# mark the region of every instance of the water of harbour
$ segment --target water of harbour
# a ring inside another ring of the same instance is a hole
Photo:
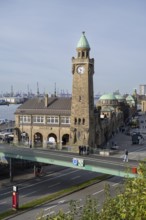
[[[2,119],[15,120],[15,118],[14,113],[19,106],[21,105],[19,104],[12,104],[8,105],[0,105],[0,119]]]

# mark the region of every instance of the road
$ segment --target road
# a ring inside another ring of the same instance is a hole
[[[32,178],[27,181],[24,180],[21,182],[14,181],[13,184],[8,183],[0,188],[0,212],[3,212],[7,210],[12,208],[12,187],[13,185],[17,185],[19,190],[19,204],[20,206],[30,201],[35,200],[37,199],[61,190],[72,186],[76,184],[79,184],[92,178],[99,176],[100,174],[93,172],[85,171],[69,168],[62,167],[51,165],[47,167],[45,175],[44,175],[40,177]]]
[[[98,153],[87,155],[79,155],[76,153],[67,152],[63,151],[56,151],[45,149],[33,149],[21,147],[17,147],[6,145],[0,144],[0,154],[2,157],[4,154],[6,158],[9,157],[20,159],[35,161],[41,162],[44,163],[52,164],[69,167],[91,171],[95,172],[99,172],[108,174],[121,176],[125,177],[126,173],[127,175],[127,171],[125,168],[125,164],[122,163],[122,160],[117,157],[100,157]],[[130,160],[128,164],[129,168],[131,168],[137,166],[137,160]],[[132,178],[135,175],[130,170],[129,174]],[[74,165],[73,160],[75,157],[76,161],[81,161],[75,164]]]
[[[65,188],[75,184],[80,183],[86,180],[94,177],[98,175],[97,173],[69,168],[57,167],[58,166],[50,166],[50,171],[48,170],[45,176],[40,178],[33,178],[28,181],[18,184],[19,189],[20,205],[44,195],[53,193],[54,192]],[[102,204],[102,199],[103,195],[102,195],[105,181],[104,183],[97,184],[88,188],[87,188],[80,192],[71,195],[55,201],[51,203],[45,204],[45,206],[38,207],[29,212],[25,213],[20,216],[12,218],[10,219],[27,219],[27,214],[29,219],[37,219],[33,216],[35,216],[43,210],[45,215],[50,212],[57,212],[60,208],[64,207],[64,210],[68,210],[68,201],[74,198],[77,199],[81,199],[81,201],[85,201],[83,197],[90,194],[100,196],[100,201]],[[131,137],[120,133],[113,137],[114,139],[120,147],[120,150],[118,154],[112,155],[107,158],[96,155],[96,154],[92,155],[91,160],[102,160],[102,163],[107,162],[112,163],[118,159],[118,163],[125,165],[122,161],[122,158],[125,147],[129,150],[129,161],[133,161],[133,159],[138,162],[146,158],[146,152],[145,141],[143,145],[131,145]],[[13,199],[11,198],[12,194],[12,185],[10,186],[4,187],[0,189],[0,196],[1,194],[0,203],[0,212],[4,211],[12,207],[11,200]],[[121,177],[113,177],[109,182],[113,188],[121,182]],[[54,172],[52,173],[53,169],[51,168],[54,167]]]
[[[116,189],[120,186],[122,187],[122,185],[123,179],[119,177],[113,177],[109,179],[93,185],[89,187],[79,191],[63,197],[54,201],[46,203],[33,209],[15,216],[10,218],[12,219],[10,220],[25,220],[27,219],[32,220],[36,220],[41,214],[44,216],[48,216],[53,214],[58,213],[59,210],[63,210],[65,213],[69,212],[69,207],[71,199],[79,202],[78,209],[82,209],[83,206],[87,197],[89,195],[93,197],[93,198],[97,198],[99,200],[98,207],[99,208],[100,208],[102,203],[103,203],[105,196],[104,192],[104,188],[105,184],[109,184],[111,188],[111,191],[112,195],[116,195],[115,194]]]
[[[69,208],[69,202],[72,200],[79,200],[82,204],[79,206],[83,206],[85,200],[87,195],[92,195],[93,197],[97,197],[99,200],[99,206],[101,205],[104,199],[104,185],[108,183],[111,187],[113,196],[115,192],[117,187],[123,183],[123,178],[117,177],[115,176],[110,179],[91,186],[78,192],[72,194],[68,196],[63,197],[52,202],[48,203],[29,211],[24,213],[19,216],[15,216],[15,217],[10,219],[19,220],[19,219],[23,220],[27,219],[32,220],[36,220],[36,216],[40,215],[41,212],[45,216],[50,215],[56,213],[61,209],[65,211],[66,212],[68,212]],[[113,155],[109,157],[109,160],[112,161],[112,158],[119,158],[122,163],[123,157],[122,159],[124,152],[125,148],[127,148],[129,152],[129,160],[135,160],[139,162],[140,160],[144,160],[146,157],[146,147],[145,143],[146,139],[144,140],[144,144],[142,145],[132,145],[131,142],[131,137],[126,135],[122,133],[118,133],[117,135],[113,137],[113,140],[120,146],[120,150],[118,154]],[[105,157],[101,157],[102,160]]]
[[[120,148],[120,149],[119,153],[111,156],[109,157],[121,158],[121,161],[124,154],[124,150],[127,149],[128,149],[129,153],[129,161],[136,160],[134,161],[138,161],[138,162],[146,159],[146,134],[142,134],[144,138],[144,143],[139,145],[138,144],[134,145],[132,145],[132,140],[131,136],[127,135],[126,135],[123,133],[119,132],[118,134],[113,137],[110,141],[110,144],[113,140],[113,142],[117,143],[117,144]],[[134,132],[134,129],[133,130]]]

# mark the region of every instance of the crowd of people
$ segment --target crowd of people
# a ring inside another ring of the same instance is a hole
[[[89,146],[79,146],[79,155],[89,155]]]

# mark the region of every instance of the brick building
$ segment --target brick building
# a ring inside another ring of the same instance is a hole
[[[115,130],[115,126],[119,127],[122,123],[122,116],[120,122],[116,123],[116,120],[119,120],[118,113],[113,114],[112,111],[112,117],[104,119],[100,119],[100,108],[96,108],[94,104],[94,90],[93,86],[94,64],[94,59],[90,57],[90,46],[87,40],[84,31],[77,45],[76,52],[77,50],[77,56],[72,58],[72,97],[61,98],[56,96],[50,98],[46,93],[45,97],[36,97],[27,101],[18,108],[15,113],[15,142],[24,141],[32,142],[32,147],[41,146],[45,148],[51,143],[54,143],[56,147],[60,148],[64,145],[69,145],[73,151],[77,150],[79,145],[87,145],[94,148],[95,147],[100,146],[109,139],[112,133],[113,129]]]

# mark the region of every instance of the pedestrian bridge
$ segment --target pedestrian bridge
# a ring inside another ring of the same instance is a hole
[[[127,163],[123,163],[121,159],[113,157],[105,157],[93,154],[87,155],[80,155],[73,153],[66,152],[60,151],[56,151],[45,149],[47,150],[41,149],[36,149],[20,147],[0,144],[0,158],[12,158],[26,160],[41,163],[58,165],[59,166],[69,167],[79,169],[88,170],[86,171],[96,172],[100,173],[113,175],[123,177],[137,177],[137,174],[133,172],[134,168],[138,166],[138,165],[137,161],[131,161]]]

